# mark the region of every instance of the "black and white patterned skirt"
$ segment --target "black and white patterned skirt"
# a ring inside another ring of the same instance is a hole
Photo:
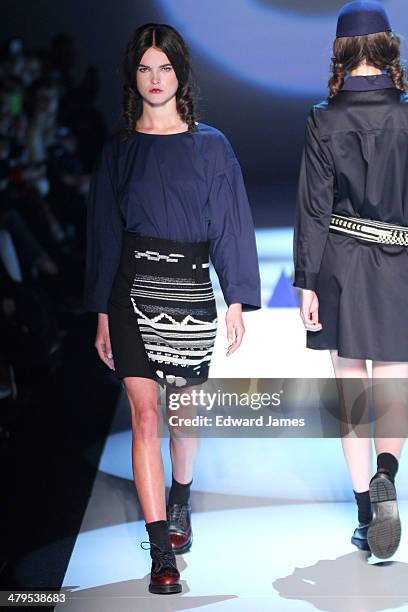
[[[135,376],[153,379],[163,385],[179,387],[201,384],[207,380],[217,329],[217,313],[214,293],[209,272],[209,242],[185,242],[142,236],[135,232],[124,231],[120,263],[112,286],[108,309],[110,338],[116,375],[121,379],[127,376]]]

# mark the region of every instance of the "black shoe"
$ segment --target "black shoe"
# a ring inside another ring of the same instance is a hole
[[[179,581],[180,577],[175,557],[173,550],[160,547],[153,542],[143,542],[140,544],[150,544],[150,553],[152,560],[151,577],[149,587],[149,592],[157,594],[168,594],[179,593],[183,590]]]
[[[369,488],[373,517],[368,529],[367,536],[368,543],[373,554],[379,558],[385,559],[393,555],[397,549],[399,545],[401,537],[401,524],[398,511],[396,491],[393,480],[389,472],[384,468],[379,468],[371,480]]]
[[[193,536],[192,537],[191,518],[191,506],[188,502],[187,504],[175,504],[167,505],[166,511],[167,513],[167,520],[169,524],[169,531],[170,539],[174,553],[177,554],[182,554],[186,552],[191,548]]]
[[[370,547],[367,540],[367,533],[370,522],[365,524],[359,522],[357,528],[355,529],[351,538],[351,543],[361,550],[370,551]]]

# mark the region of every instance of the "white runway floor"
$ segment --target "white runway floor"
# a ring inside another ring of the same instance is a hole
[[[183,585],[183,594],[167,596],[150,595],[147,590],[150,568],[150,553],[139,546],[147,537],[132,479],[130,421],[127,400],[122,396],[99,466],[99,472],[65,577],[63,586],[73,589],[71,602],[55,609],[89,612],[201,610],[245,612],[326,610],[330,611],[367,612],[382,610],[408,610],[408,538],[404,529],[408,516],[407,460],[403,454],[397,479],[402,523],[402,541],[397,553],[387,563],[359,552],[349,541],[358,517],[339,439],[280,439],[240,438],[201,439],[192,489],[194,543],[190,553],[177,557]],[[225,355],[224,309],[219,295],[219,330],[210,375],[218,378],[333,377],[328,353],[304,349],[304,331],[296,308],[268,308],[245,314],[246,335],[239,351],[227,359]],[[290,231],[281,230],[275,235],[262,232],[256,237],[260,248],[264,302],[268,301],[279,273],[284,268],[290,274]],[[166,437],[162,442],[167,482],[171,482],[168,442]],[[273,245],[280,240],[278,252],[274,252]]]

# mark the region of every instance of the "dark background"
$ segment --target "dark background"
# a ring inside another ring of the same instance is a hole
[[[315,97],[291,97],[248,84],[226,73],[193,49],[193,64],[201,92],[199,119],[216,126],[227,134],[235,148],[249,185],[262,185],[293,184],[297,178],[306,115],[311,104],[319,100]],[[63,1],[47,0],[2,0],[2,13],[8,17],[0,22],[0,37],[4,40],[12,36],[22,36],[27,47],[44,46],[56,32],[67,32],[73,36],[77,45],[76,63],[73,72],[79,77],[90,64],[97,66],[100,75],[101,85],[98,103],[110,130],[114,130],[120,115],[121,93],[121,79],[120,66],[123,51],[131,31],[146,21],[166,21],[155,0],[122,0],[118,1],[76,0]],[[298,13],[335,13],[342,1],[311,0],[307,3],[290,0],[257,0],[260,4],[294,10]],[[275,62],[286,58],[271,58],[271,71]],[[287,206],[292,207],[293,202],[286,202]],[[328,74],[330,57],[327,56]],[[202,27],[211,28],[208,23]]]
[[[85,254],[85,195],[59,181],[63,175],[86,178],[104,135],[119,128],[121,109],[121,60],[129,35],[137,26],[150,21],[173,24],[159,9],[159,0],[5,0],[1,1],[0,40],[4,44],[13,37],[22,38],[24,51],[49,50],[53,36],[64,32],[73,38],[75,53],[68,75],[57,72],[57,82],[73,81],[61,103],[65,110],[58,127],[69,127],[79,146],[72,156],[79,166],[55,171],[55,160],[49,152],[41,163],[57,185],[47,197],[27,188],[28,178],[10,179],[12,190],[0,185],[0,228],[8,231],[23,265],[22,279],[16,280],[0,270],[0,450],[5,503],[0,504],[0,588],[56,588],[61,585],[91,492],[104,440],[109,430],[121,388],[114,376],[98,358],[94,346],[97,315],[81,311]],[[244,172],[255,223],[259,227],[291,226],[306,117],[312,104],[325,97],[330,60],[329,42],[335,30],[335,14],[342,2],[338,0],[252,0],[251,8],[279,9],[307,17],[306,22],[320,35],[322,14],[329,16],[322,34],[320,65],[306,65],[295,42],[287,38],[280,54],[266,58],[266,84],[279,68],[285,81],[287,65],[292,69],[290,78],[300,78],[309,69],[312,81],[322,84],[313,96],[298,89],[293,95],[234,76],[190,43],[187,27],[176,26],[192,49],[193,66],[201,92],[197,118],[222,130],[232,143]],[[99,90],[94,100],[87,98],[88,104],[78,104],[79,85],[91,65],[99,74]],[[214,26],[202,18],[207,0],[191,0],[191,6],[209,38]],[[256,32],[248,31],[247,39],[233,41],[243,55],[252,51],[256,62]],[[56,273],[32,260],[31,253],[41,248],[58,268]],[[15,167],[2,158],[0,133],[0,160],[7,171],[6,176],[15,175]],[[53,213],[63,236],[62,241],[51,227],[49,211]],[[387,3],[404,12],[402,0]],[[24,165],[25,146],[17,156],[19,164]],[[237,11],[251,0],[236,0]],[[229,25],[224,9],[225,29]],[[270,36],[278,35],[271,27]]]

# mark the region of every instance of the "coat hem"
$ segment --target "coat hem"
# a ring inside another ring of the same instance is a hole
[[[368,360],[386,362],[408,362],[408,355],[405,359],[397,358],[386,358],[377,356],[365,355],[366,356],[351,354],[346,354],[346,352],[339,350],[337,346],[317,347],[307,346],[305,347],[311,350],[337,350],[339,358],[340,357],[352,359]]]

